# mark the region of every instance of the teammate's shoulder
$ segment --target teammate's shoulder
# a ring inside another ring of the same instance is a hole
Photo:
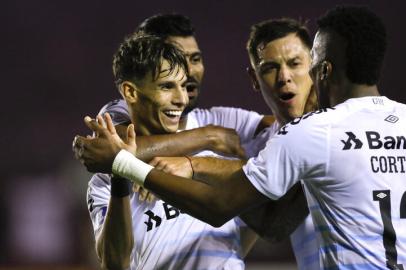
[[[127,124],[131,121],[128,110],[128,107],[126,103],[123,99],[117,99],[107,103],[107,104],[102,107],[98,114],[98,115],[102,115],[105,113],[109,113],[111,117],[114,124],[116,125],[123,124]]]
[[[128,108],[126,102],[122,99],[116,99],[111,101],[106,104],[100,109],[99,114],[101,114],[112,111],[113,110],[115,111],[128,112]]]

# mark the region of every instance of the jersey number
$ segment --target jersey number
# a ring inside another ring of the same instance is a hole
[[[382,220],[384,225],[383,238],[383,244],[385,249],[385,253],[387,261],[387,268],[394,270],[404,270],[403,265],[397,263],[396,237],[396,233],[393,226],[391,218],[391,201],[390,190],[374,190],[373,193],[373,200],[378,201]],[[400,218],[406,218],[406,191],[402,197],[400,207]]]

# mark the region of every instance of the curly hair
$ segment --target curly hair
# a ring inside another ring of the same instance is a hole
[[[136,33],[141,34],[153,35],[158,36],[165,39],[169,36],[182,36],[180,37],[195,36],[195,30],[189,18],[183,15],[177,14],[158,14],[150,17],[144,20],[138,27],[135,31]]]
[[[304,24],[296,20],[289,18],[280,18],[282,19],[267,20],[256,24],[251,27],[250,35],[247,44],[247,49],[250,57],[256,64],[259,60],[257,48],[260,44],[265,44],[277,39],[282,38],[292,33],[296,33],[306,47],[310,50],[312,46],[312,41],[309,34],[308,30]]]
[[[378,81],[381,68],[383,63],[386,46],[386,32],[385,27],[381,19],[375,14],[365,7],[343,6],[338,6],[330,11],[318,20],[319,31],[334,31],[346,40],[346,74],[349,80],[354,83],[360,84],[375,85]]]
[[[118,85],[127,80],[129,81],[136,82],[144,79],[147,73],[151,72],[152,78],[157,79],[160,72],[163,60],[167,60],[170,65],[170,72],[174,72],[178,67],[188,73],[187,62],[182,52],[175,46],[165,42],[163,38],[154,36],[142,36],[133,34],[126,38],[119,47],[113,58],[113,73],[116,85]]]

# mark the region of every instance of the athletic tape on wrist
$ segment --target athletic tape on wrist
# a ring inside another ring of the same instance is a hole
[[[131,181],[139,185],[143,186],[145,179],[148,174],[154,167],[140,160],[133,155],[129,152],[125,150],[121,150],[117,155],[113,161],[112,170],[113,174],[118,175]]]

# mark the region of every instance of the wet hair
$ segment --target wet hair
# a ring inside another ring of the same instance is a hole
[[[195,36],[195,30],[189,18],[183,15],[177,14],[158,14],[145,19],[139,26],[135,32],[139,34],[155,35],[165,39],[169,36],[182,36],[180,37]]]
[[[375,85],[378,81],[381,68],[383,63],[386,46],[386,32],[385,27],[381,19],[375,14],[365,7],[344,6],[340,6],[331,10],[318,20],[319,31],[326,32],[332,31],[340,35],[345,40],[346,60],[346,74],[349,80],[354,83],[360,84]]]
[[[310,37],[308,30],[304,24],[296,20],[289,18],[280,18],[282,19],[266,20],[254,25],[251,28],[250,35],[247,44],[247,49],[250,57],[256,64],[259,60],[258,52],[257,50],[258,46],[262,44],[266,44],[272,41],[277,39],[282,38],[290,34],[295,33],[300,39],[306,47],[310,50],[312,46],[312,40]]]
[[[121,44],[113,57],[113,73],[116,85],[118,85],[127,80],[135,83],[144,79],[150,71],[153,79],[158,79],[163,60],[167,60],[170,65],[170,72],[176,72],[178,67],[188,72],[187,62],[182,52],[175,46],[169,43],[166,43],[163,38],[152,36],[142,36],[133,34],[126,38]]]

